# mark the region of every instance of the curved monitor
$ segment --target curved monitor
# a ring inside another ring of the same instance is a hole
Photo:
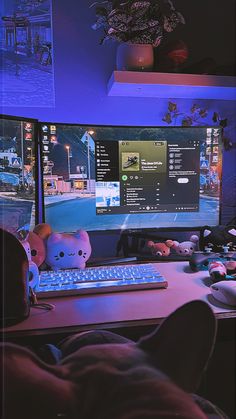
[[[72,232],[80,228],[90,231],[151,229],[164,228],[193,228],[205,225],[218,225],[220,221],[221,173],[222,162],[221,141],[221,127],[152,127],[104,126],[75,125],[52,123],[41,123],[40,130],[44,191],[44,205],[45,221],[51,224],[54,231],[63,232]]]
[[[6,115],[0,115],[0,226],[14,234],[21,229],[29,230],[34,227],[38,220],[38,187],[37,170],[38,166],[37,161],[37,136],[38,121],[34,119],[10,116]]]

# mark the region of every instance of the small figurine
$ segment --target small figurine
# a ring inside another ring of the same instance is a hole
[[[218,282],[229,278],[226,277],[229,276],[233,279],[235,278],[236,280],[236,260],[231,259],[233,260],[228,260],[224,261],[216,260],[209,263],[209,267],[208,268],[210,276],[213,282]],[[235,284],[236,286],[236,281]]]
[[[28,259],[29,267],[29,274],[30,272],[29,281],[29,285],[33,290],[38,285],[39,279],[39,271],[37,266],[36,263],[33,262],[31,258],[31,250],[30,245],[28,240],[28,236],[27,235],[26,239],[22,240],[21,243],[24,248]]]
[[[167,240],[164,242],[154,243],[153,241],[149,241],[147,242],[147,246],[152,249],[151,250],[152,254],[156,256],[169,256],[170,252],[170,248],[172,247],[174,242],[171,240]]]
[[[213,226],[215,227],[207,226],[202,227],[200,234],[199,243],[200,250],[204,251],[207,248],[214,252],[221,252],[225,253],[226,247],[228,251],[236,251],[236,226],[232,225],[224,226],[225,225]]]
[[[173,248],[177,253],[177,254],[185,256],[191,256],[196,249],[197,244],[199,239],[197,235],[192,235],[189,240],[190,241],[184,241],[180,243],[177,241],[173,241]]]

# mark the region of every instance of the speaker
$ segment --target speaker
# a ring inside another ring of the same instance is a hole
[[[0,255],[0,310],[1,326],[3,327],[18,323],[28,317],[30,312],[29,283],[29,264],[27,255],[21,243],[14,235],[7,231],[0,228],[0,244],[1,248]]]

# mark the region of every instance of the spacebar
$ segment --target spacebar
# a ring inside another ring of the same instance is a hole
[[[67,283],[61,284],[62,289],[66,289],[71,287],[73,289],[75,285],[76,287],[77,288],[88,288],[97,287],[101,286],[102,287],[113,285],[127,285],[147,282],[146,280],[138,281],[138,282],[135,280],[131,278],[124,280],[125,279],[115,278],[112,278],[108,279],[104,279],[93,281],[94,280],[86,281],[74,281],[76,282],[65,284]]]
[[[124,282],[125,280],[121,278],[108,278],[110,279],[104,278],[99,278],[101,279],[92,280],[94,279],[88,281],[82,280],[76,280],[71,283],[74,284],[83,284],[87,286],[87,284],[89,284],[106,283],[111,281],[113,282],[122,281]],[[128,279],[134,281],[134,279],[130,278]]]

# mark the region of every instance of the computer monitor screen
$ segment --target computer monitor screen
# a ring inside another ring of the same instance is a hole
[[[37,121],[32,119],[27,119],[3,115],[0,115],[0,226],[15,234],[21,229],[32,229],[37,221],[37,200],[36,196],[37,184],[37,168],[36,149]]]
[[[116,126],[94,126],[42,123],[40,129],[44,187],[44,199],[45,219],[56,232],[72,232],[80,228],[90,231],[151,229],[184,227],[191,228],[207,225],[219,225],[220,214],[221,168],[222,161],[221,144],[221,129],[217,127],[138,127]]]

